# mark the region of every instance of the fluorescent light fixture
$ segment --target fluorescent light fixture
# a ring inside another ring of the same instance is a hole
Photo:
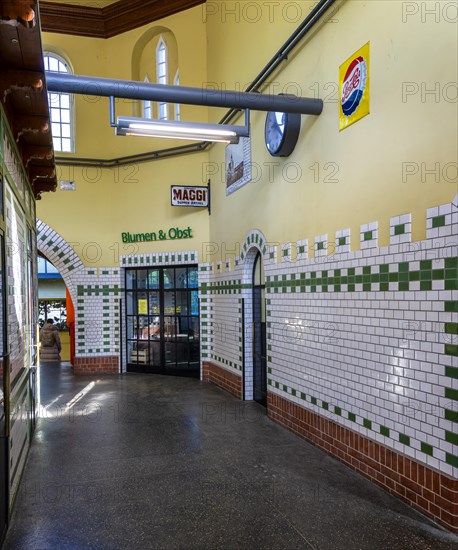
[[[118,117],[116,126],[116,135],[125,136],[136,136],[166,138],[203,141],[233,143],[238,143],[240,137],[249,137],[249,125],[245,126],[238,126],[202,123],[195,123],[176,121],[164,121],[136,118]]]

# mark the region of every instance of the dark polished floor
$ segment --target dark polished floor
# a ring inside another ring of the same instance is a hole
[[[224,549],[457,549],[458,539],[328,456],[267,419],[262,408],[254,403],[242,403],[214,386],[194,380],[151,375],[73,377],[69,366],[47,365],[41,368],[41,416],[30,453],[16,507],[4,547],[9,550]]]

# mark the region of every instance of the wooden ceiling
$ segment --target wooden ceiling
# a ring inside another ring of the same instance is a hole
[[[55,191],[57,186],[56,172],[49,115],[49,110],[44,71],[43,58],[37,2],[32,0],[0,0],[0,97],[12,132],[36,198],[39,199],[42,192]]]
[[[74,0],[73,4],[68,0],[62,2],[54,1],[50,2],[42,0],[40,4],[41,25],[43,31],[98,38],[109,38],[182,11],[203,4],[207,0],[121,0],[114,2],[107,2],[103,0],[90,2]]]

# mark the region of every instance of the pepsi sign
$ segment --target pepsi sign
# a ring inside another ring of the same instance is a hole
[[[344,63],[339,67],[340,116],[339,125],[341,131],[370,113],[370,44],[369,42],[355,53]]]
[[[359,55],[350,65],[345,75],[342,87],[342,100],[341,98],[343,112],[346,116],[350,116],[356,111],[360,104],[366,87],[367,69],[367,65],[365,59]]]

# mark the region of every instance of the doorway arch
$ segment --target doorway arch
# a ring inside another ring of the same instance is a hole
[[[266,326],[265,317],[266,313],[265,304],[265,282],[264,269],[267,250],[267,240],[259,230],[253,230],[247,236],[242,247],[241,259],[243,263],[243,289],[242,293],[244,308],[244,339],[245,347],[243,381],[243,399],[248,400],[255,400],[266,406],[267,398]],[[262,396],[255,388],[262,380],[261,389]]]
[[[37,250],[47,259],[51,262],[61,275],[70,294],[73,303],[76,304],[77,294],[76,274],[80,271],[84,269],[84,265],[76,252],[60,235],[42,220],[37,219],[36,228],[37,226]]]

